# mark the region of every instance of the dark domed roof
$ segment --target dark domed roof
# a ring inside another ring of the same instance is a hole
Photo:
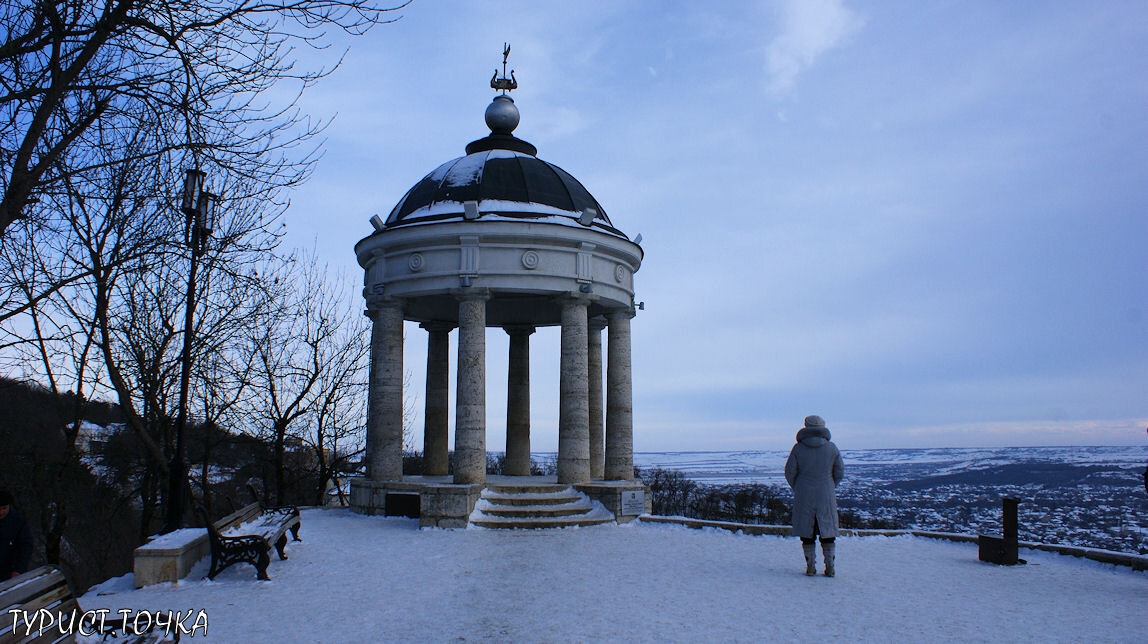
[[[487,111],[487,121],[493,131],[490,135],[466,145],[467,155],[444,163],[413,186],[397,204],[386,220],[386,228],[408,225],[465,219],[472,220],[523,219],[590,227],[624,237],[623,233],[615,229],[601,206],[579,181],[562,169],[536,157],[536,147],[510,134],[518,119],[517,110],[508,96],[498,96]]]
[[[593,225],[614,229],[599,203],[575,178],[560,168],[536,157],[513,151],[496,149],[477,152],[444,163],[413,186],[392,211],[386,222],[388,227],[412,223],[464,218],[466,202],[477,202],[480,217],[491,215],[533,219],[561,216],[577,220],[584,214],[592,216]]]

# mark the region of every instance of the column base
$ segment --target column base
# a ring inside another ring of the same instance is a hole
[[[350,509],[356,513],[379,516],[402,516],[419,519],[420,527],[465,528],[469,523],[469,518],[480,496],[484,484],[452,484],[449,476],[413,476],[401,481],[375,481],[363,477],[351,478]]]
[[[604,507],[615,515],[616,520],[620,523],[626,523],[636,518],[642,514],[648,514],[652,512],[652,495],[649,486],[639,479],[631,481],[595,481],[588,483],[574,485],[575,489],[584,493],[592,499],[600,502]]]
[[[360,514],[382,516],[412,516],[405,511],[410,509],[414,500],[420,527],[465,528],[485,486],[481,484],[453,484],[448,476],[410,476],[401,481],[376,481],[363,477],[350,478],[350,510]],[[625,523],[652,511],[652,496],[649,486],[642,481],[596,481],[574,484],[574,488],[600,503],[613,514],[619,523]],[[519,477],[498,476],[491,485],[520,488],[524,491],[532,491],[531,484],[549,489],[556,486],[553,476]]]

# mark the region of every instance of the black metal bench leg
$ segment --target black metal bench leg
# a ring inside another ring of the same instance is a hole
[[[212,558],[210,570],[207,578],[213,580],[216,575],[222,570],[219,559],[215,554],[215,550],[213,547],[212,552]]]
[[[290,527],[293,536],[293,540],[297,541],[301,541],[301,538],[299,536],[300,524],[295,524]]]
[[[277,540],[275,544],[276,550],[281,561],[288,558],[285,552],[285,548],[287,541],[287,535],[283,533]]]
[[[270,561],[269,552],[269,548],[264,548],[259,555],[258,560],[255,564],[258,571],[258,580],[270,580],[267,571]]]

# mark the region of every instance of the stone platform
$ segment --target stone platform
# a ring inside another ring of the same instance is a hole
[[[210,545],[206,528],[183,528],[170,533],[151,537],[147,543],[136,548],[133,555],[134,563],[134,583],[137,588],[163,582],[175,582],[186,576],[199,561],[210,555]]]
[[[451,476],[406,476],[400,481],[376,481],[361,477],[350,479],[350,506],[353,511],[369,515],[408,516],[419,518],[421,527],[464,528],[469,525],[471,513],[486,487],[529,492],[542,486],[552,487],[557,484],[556,476],[504,476],[492,475],[487,477],[485,484],[454,484]],[[608,509],[619,523],[623,523],[650,512],[652,501],[648,486],[642,481],[595,480],[590,482],[570,485]]]

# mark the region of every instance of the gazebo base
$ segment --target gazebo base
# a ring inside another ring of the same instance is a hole
[[[485,487],[496,486],[501,490],[530,492],[532,487],[553,486],[557,483],[555,476],[503,476],[489,475],[485,484],[454,484],[451,476],[405,476],[402,480],[376,481],[363,477],[351,478],[350,483],[350,506],[353,511],[366,515],[409,516],[419,518],[421,527],[464,528],[470,523],[470,516]],[[651,495],[648,487],[642,480],[624,481],[595,480],[571,486],[612,512],[618,522],[627,522],[651,510]]]

